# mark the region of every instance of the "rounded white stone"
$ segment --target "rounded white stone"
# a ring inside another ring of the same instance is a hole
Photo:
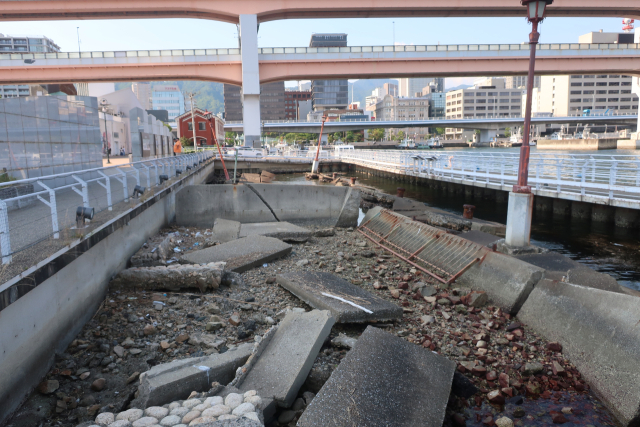
[[[106,412],[98,415],[95,420],[95,423],[99,425],[100,426],[107,426],[115,421],[115,417],[113,413]]]
[[[260,420],[258,414],[255,412],[250,412],[243,415],[243,418],[245,418],[260,422]]]
[[[230,414],[232,410],[229,406],[223,405],[216,405],[212,407],[203,411],[202,416],[209,417],[216,417],[227,414]]]
[[[210,407],[212,406],[205,401],[205,403],[200,404],[192,408],[193,411],[199,411],[201,412]]]
[[[144,417],[137,420],[132,423],[132,427],[149,427],[157,424],[158,422],[157,418],[151,417]]]
[[[150,407],[146,409],[145,410],[145,415],[150,416],[148,417],[153,417],[159,420],[163,418],[169,414],[169,409],[164,407],[154,406],[155,407]]]
[[[202,404],[202,401],[198,399],[189,399],[191,400],[186,400],[182,405],[183,407],[191,409],[198,405]]]
[[[206,399],[204,403],[209,404],[211,408],[212,407],[216,405],[220,405],[224,404],[224,399],[220,396],[214,396]]]
[[[113,423],[109,424],[109,427],[131,427],[131,423],[127,420],[118,420]]]
[[[126,411],[124,411],[118,414],[115,419],[118,420],[125,420],[131,422],[138,420],[139,419],[143,417],[144,411],[140,409],[137,409],[133,408],[135,409],[130,409]]]
[[[231,420],[238,419],[238,416],[227,414],[228,415],[223,415],[218,418],[219,421],[227,420]]]
[[[197,411],[191,411],[189,412],[183,416],[182,421],[182,423],[187,424],[193,420],[201,416],[201,412]]]
[[[190,409],[188,408],[183,407],[180,407],[173,409],[170,411],[170,415],[176,415],[182,417],[186,415],[186,414],[190,412]]]
[[[244,398],[242,395],[235,393],[230,393],[225,399],[225,405],[228,406],[232,409],[234,409],[238,406],[243,403]]]
[[[169,404],[169,410],[171,411],[177,408],[181,407],[181,403],[176,401]]]
[[[250,390],[246,392],[245,392],[243,396],[246,398],[257,395],[257,391],[255,390]]]
[[[181,417],[180,417],[176,415],[168,415],[161,420],[159,424],[164,427],[172,427],[176,425],[181,423]]]
[[[205,417],[207,416],[203,417],[197,418],[190,422],[189,425],[190,426],[194,426],[199,424],[210,423],[217,421],[215,417]]]
[[[245,397],[244,402],[253,404],[256,408],[262,408],[262,404],[263,402],[261,398],[261,397],[256,395],[256,396]]]
[[[250,403],[242,403],[242,404],[235,408],[232,412],[233,415],[240,416],[244,415],[245,413],[254,412],[255,412],[256,409],[254,405]]]

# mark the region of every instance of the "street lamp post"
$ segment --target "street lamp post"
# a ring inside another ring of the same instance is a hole
[[[527,8],[527,20],[532,23],[532,31],[530,35],[530,58],[527,85],[527,92],[523,141],[520,151],[518,178],[517,182],[509,196],[507,223],[505,242],[508,246],[521,247],[529,246],[533,205],[533,196],[531,192],[531,188],[528,184],[528,174],[530,151],[530,131],[533,87],[534,81],[536,46],[539,40],[538,25],[544,18],[547,5],[552,4],[554,0],[521,0],[521,4]]]

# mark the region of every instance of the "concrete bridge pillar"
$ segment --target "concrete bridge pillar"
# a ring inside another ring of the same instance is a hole
[[[615,210],[613,207],[607,205],[603,205],[593,204],[591,212],[591,221],[596,222],[608,223],[613,221]]]
[[[562,216],[566,216],[570,215],[571,211],[571,202],[567,200],[561,199],[553,199],[552,209],[554,215]]]
[[[623,228],[634,228],[638,226],[638,220],[640,215],[640,211],[633,209],[619,207],[615,209],[614,220],[616,226]]]
[[[571,203],[571,217],[577,219],[591,219],[591,204],[582,202],[575,201]]]
[[[240,37],[242,69],[243,124],[245,140],[245,146],[260,148],[261,144],[260,85],[259,74],[258,51],[258,28],[257,15],[240,15]]]
[[[498,131],[493,129],[482,129],[480,132],[480,138],[479,142],[482,143],[489,143],[493,140],[491,139],[494,138],[497,136]]]

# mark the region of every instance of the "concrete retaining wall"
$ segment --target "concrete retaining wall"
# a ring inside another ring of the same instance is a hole
[[[518,314],[518,318],[537,332],[552,341],[559,341],[563,346],[563,352],[579,370],[595,392],[625,426],[640,426],[640,321],[640,298],[622,294],[560,282],[542,280],[536,286]]]
[[[215,219],[219,218],[247,223],[282,221],[298,223],[312,222],[338,226],[357,226],[357,221],[360,197],[359,192],[349,187],[267,184],[249,184],[247,185],[197,185],[186,188],[177,195],[176,221],[180,225],[189,226],[212,227]]]
[[[149,237],[155,234],[175,217],[175,194],[186,184],[200,183],[213,172],[213,163],[209,163],[199,170],[157,193],[155,197],[127,211],[90,233],[82,240],[74,243],[65,251],[40,264],[40,268],[32,272],[35,278],[47,277],[29,292],[0,312],[0,417],[1,426],[49,370],[54,360],[55,352],[62,353],[98,308],[104,297],[110,278],[126,267],[127,261]]]
[[[640,140],[636,139],[625,139],[621,140],[617,140],[617,149],[633,150],[640,149]]]

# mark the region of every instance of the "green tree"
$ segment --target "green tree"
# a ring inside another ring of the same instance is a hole
[[[184,147],[189,146],[193,146],[193,138],[187,138],[183,136],[179,140],[182,146]]]
[[[481,130],[477,129],[476,128],[475,133],[476,135],[480,135],[481,134]]]
[[[402,130],[397,133],[396,138],[399,142],[400,141],[404,140],[406,136],[404,130],[403,132]]]
[[[445,132],[445,128],[437,127],[435,129],[437,135],[443,135]]]
[[[506,127],[504,132],[504,136],[508,138],[512,135],[511,129],[510,127]]]
[[[386,131],[382,128],[375,128],[369,132],[370,137],[375,141],[382,141],[384,137]]]

